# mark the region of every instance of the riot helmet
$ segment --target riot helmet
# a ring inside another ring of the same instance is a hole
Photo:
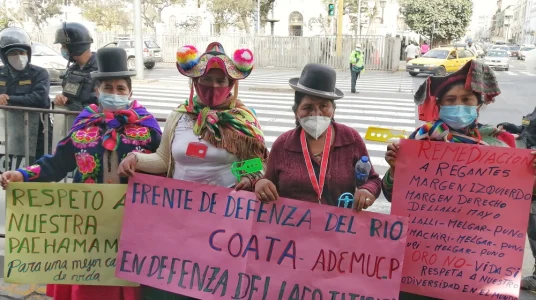
[[[80,56],[91,47],[93,40],[89,31],[85,26],[79,23],[73,22],[63,22],[61,27],[56,31],[55,38],[55,44],[60,44],[65,45],[68,51],[71,58],[74,56]]]
[[[8,51],[16,49],[24,50],[27,54],[29,63],[31,56],[31,39],[27,32],[21,28],[17,27],[9,27],[0,31],[0,58],[5,66],[8,64],[7,53]]]

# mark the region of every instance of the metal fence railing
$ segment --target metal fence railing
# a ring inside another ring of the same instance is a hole
[[[176,50],[183,45],[194,45],[202,52],[210,42],[219,41],[231,55],[234,50],[241,48],[248,48],[252,50],[255,56],[255,66],[261,68],[268,67],[301,69],[306,63],[320,63],[328,65],[336,69],[349,69],[349,55],[358,42],[362,45],[365,56],[365,68],[369,70],[392,71],[398,70],[399,62],[398,58],[401,50],[401,39],[396,37],[388,37],[375,35],[347,36],[342,37],[342,56],[336,56],[336,36],[297,37],[271,36],[234,36],[222,35],[218,36],[200,35],[187,35],[176,33],[164,33],[151,36],[161,48],[164,62],[171,63],[176,62]],[[94,43],[91,48],[95,50],[115,40],[116,33],[99,33],[94,36]],[[55,48],[59,47],[53,44],[55,37],[41,33],[33,33],[32,39]]]
[[[39,157],[35,158],[35,136],[37,132],[31,131],[31,122],[37,117],[47,120],[49,117],[52,121],[52,128],[43,125],[44,133],[44,155],[49,154],[49,149],[54,150],[57,142],[62,138],[66,136],[70,129],[75,116],[81,112],[53,109],[43,109],[26,107],[8,106],[0,106],[0,173],[9,170],[15,170],[20,167],[30,165]],[[11,145],[10,142],[14,140],[12,135],[18,135],[17,144]],[[157,118],[158,122],[164,123],[166,118]],[[54,130],[54,135],[52,139],[49,134],[49,130]],[[19,123],[23,128],[18,127]],[[17,122],[17,126],[13,125]]]

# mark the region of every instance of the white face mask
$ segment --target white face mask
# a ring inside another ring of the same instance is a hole
[[[331,123],[331,118],[323,116],[307,116],[309,117],[299,118],[299,122],[304,131],[314,138],[316,140],[327,130]]]
[[[8,61],[12,68],[13,68],[16,70],[21,71],[27,66],[28,62],[28,56],[26,55],[11,55],[13,56],[8,56]]]
[[[126,109],[130,102],[129,95],[124,95],[110,94],[100,91],[99,92],[99,102],[103,109],[103,110],[113,112],[123,109]]]

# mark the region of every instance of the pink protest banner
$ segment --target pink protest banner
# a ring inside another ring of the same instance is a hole
[[[116,277],[180,294],[203,299],[333,299],[393,300],[398,298],[406,238],[407,218],[366,212],[355,213],[351,210],[286,199],[269,204],[257,202],[253,193],[235,191],[231,189],[139,174],[129,181],[116,270]]]
[[[424,141],[402,140],[397,158],[392,206],[392,214],[409,217],[409,224],[405,262],[403,268],[402,291],[444,299],[518,299],[524,247],[534,179],[530,151],[518,149]]]

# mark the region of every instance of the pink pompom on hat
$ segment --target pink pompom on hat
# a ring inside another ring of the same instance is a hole
[[[200,56],[198,50],[192,45],[182,46],[177,52],[177,68],[181,74],[188,77],[195,78],[201,77],[211,69],[215,68],[220,69],[226,73],[231,78],[235,80],[243,79],[249,76],[253,70],[254,62],[253,52],[248,49],[239,49],[235,51],[232,57],[227,56],[223,47],[219,42],[214,42],[209,45],[204,53]]]

